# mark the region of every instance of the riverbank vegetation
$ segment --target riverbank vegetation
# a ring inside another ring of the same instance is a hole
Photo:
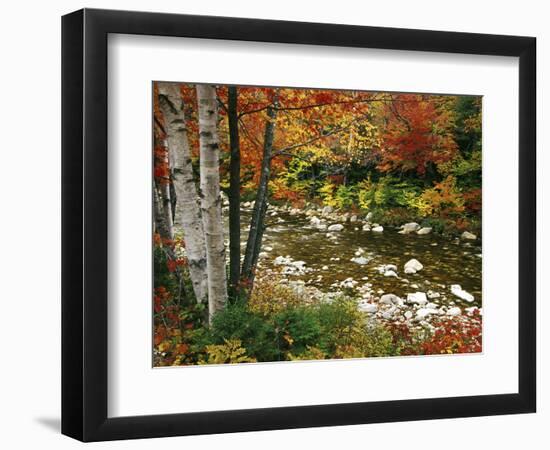
[[[153,354],[155,366],[234,363],[475,352],[481,351],[481,317],[479,307],[460,308],[435,291],[432,298],[412,287],[408,296],[383,297],[370,282],[355,288],[355,281],[326,293],[317,288],[304,289],[304,262],[281,257],[275,268],[263,263],[271,249],[263,245],[271,216],[281,220],[300,213],[311,221],[312,232],[323,233],[336,242],[345,223],[364,233],[388,232],[461,235],[468,240],[479,240],[481,219],[481,97],[414,94],[154,83],[154,284],[153,299],[154,331]],[[407,264],[402,276],[389,265],[382,272],[406,285]],[[471,302],[470,294],[453,285],[454,301]],[[360,251],[352,261],[367,267],[369,260]],[[243,223],[243,210],[247,211],[247,222]]]

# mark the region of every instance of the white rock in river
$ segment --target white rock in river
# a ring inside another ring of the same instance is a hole
[[[286,265],[291,263],[291,259],[283,256],[279,256],[275,258],[274,263],[276,265]]]
[[[371,231],[371,228],[369,224],[367,223],[368,224],[364,224],[362,228],[363,231]]]
[[[430,303],[432,302],[429,303],[424,306],[428,309],[432,309],[433,310],[438,309],[438,305],[434,303]]]
[[[328,231],[330,232],[335,231],[342,231],[344,228],[345,227],[341,224],[333,224],[328,227]]]
[[[420,320],[423,319],[427,318],[430,315],[434,313],[434,310],[432,309],[425,308],[421,308],[417,310],[416,315],[416,319]]]
[[[371,231],[376,232],[383,232],[383,230],[384,230],[382,226],[378,225],[378,226],[372,228]]]
[[[452,307],[447,311],[447,315],[452,316],[457,316],[461,314],[461,309],[458,307]]]
[[[363,265],[367,264],[370,260],[371,259],[362,256],[361,257],[357,257],[351,258],[351,261],[361,265]]]
[[[310,221],[311,225],[316,226],[320,224],[321,222],[321,220],[316,216],[314,216],[310,218]]]
[[[373,214],[374,213],[370,212],[366,215],[365,219],[367,222],[372,220]]]
[[[357,251],[355,252],[355,256],[360,256],[365,253],[365,250],[363,248],[359,247]]]
[[[409,310],[404,313],[404,317],[408,320],[412,318],[413,316],[413,312]]]
[[[379,302],[385,304],[391,305],[392,304],[398,304],[400,299],[397,295],[393,294],[385,294],[381,296]]]
[[[434,299],[442,297],[441,296],[439,292],[437,292],[429,290],[427,293],[427,297],[430,299]]]
[[[351,221],[349,222],[356,222],[358,220],[357,215],[352,215],[349,220]]]
[[[426,295],[424,292],[417,292],[415,293],[411,293],[407,294],[407,302],[410,303],[416,303],[422,306],[427,304],[428,302]]]
[[[413,259],[409,260],[404,266],[405,272],[407,274],[413,274],[423,269],[423,265],[417,260],[413,258]]]
[[[327,229],[327,225],[322,223],[321,223],[316,226],[316,228],[320,231],[328,230]]]
[[[424,227],[420,229],[417,232],[418,235],[426,235],[430,233],[431,233],[432,229],[431,227]]]
[[[378,311],[378,307],[376,305],[361,301],[358,305],[358,310],[364,312],[371,313],[375,313]]]
[[[412,232],[416,232],[420,227],[418,223],[412,222],[411,223],[407,223],[402,226],[402,234],[407,234]]]
[[[326,265],[322,267],[322,270],[327,270],[330,268]]]
[[[388,270],[384,272],[384,276],[387,277],[398,277],[397,273],[395,271],[391,270]]]
[[[329,214],[332,213],[333,209],[331,206],[325,206],[322,210],[322,215],[324,216]]]
[[[474,300],[474,296],[461,288],[461,286],[457,284],[453,285],[451,285],[450,289],[452,294],[468,302],[473,302]]]
[[[476,240],[477,238],[478,237],[474,234],[467,231],[464,231],[461,236],[462,239],[472,240]]]

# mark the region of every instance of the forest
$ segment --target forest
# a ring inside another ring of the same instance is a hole
[[[170,366],[469,353],[482,350],[481,244],[482,168],[482,97],[474,96],[196,84],[153,82],[153,189],[153,366]]]

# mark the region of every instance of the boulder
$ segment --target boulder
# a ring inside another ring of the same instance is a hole
[[[461,309],[458,307],[452,307],[447,311],[447,315],[452,316],[457,316],[461,314]]]
[[[349,220],[349,221],[353,223],[353,222],[357,222],[358,218],[357,215],[352,215]]]
[[[414,303],[418,304],[422,306],[427,304],[428,302],[426,295],[424,292],[418,292],[414,293],[411,293],[407,294],[407,302],[410,303]]]
[[[277,256],[274,260],[274,264],[277,265],[285,265],[290,264],[291,260],[290,258],[282,256]]]
[[[410,320],[413,316],[413,312],[409,310],[404,313],[404,317],[408,320]]]
[[[356,263],[360,265],[366,265],[370,260],[371,259],[361,256],[359,257],[357,257],[351,258],[351,261]]]
[[[399,298],[399,297],[394,294],[385,294],[381,296],[379,302],[385,304],[391,305],[394,304],[398,304],[400,299]]]
[[[426,318],[435,312],[433,309],[423,308],[421,308],[416,311],[416,318],[417,320],[421,320]]]
[[[378,307],[376,305],[362,301],[358,304],[358,310],[363,312],[370,313],[375,313],[378,311]]]
[[[405,262],[404,269],[406,274],[413,274],[423,269],[423,265],[417,260],[413,258],[406,263]]]
[[[474,234],[467,231],[464,231],[461,236],[462,239],[467,240],[476,240],[477,238],[478,237]]]
[[[426,235],[431,233],[432,229],[431,227],[422,227],[424,228],[420,228],[416,233],[419,235]]]
[[[374,213],[371,212],[367,213],[367,214],[365,218],[366,221],[368,222],[372,220],[373,214]]]
[[[384,272],[384,276],[387,277],[398,277],[397,273],[395,271],[391,270],[388,270]]]
[[[416,232],[419,228],[420,230],[420,226],[418,223],[412,222],[411,223],[407,223],[405,224],[401,227],[402,229],[403,234],[407,234],[409,233]]]
[[[365,231],[370,231],[371,229],[370,225],[367,223],[363,225],[362,230]]]
[[[325,216],[333,212],[333,210],[332,206],[325,206],[322,210],[322,215]]]
[[[341,224],[333,224],[328,227],[328,231],[330,232],[337,231],[342,231],[344,228],[345,227]]]
[[[321,224],[321,220],[316,216],[314,216],[310,218],[310,224],[314,226],[319,226],[317,225]]]
[[[382,226],[379,225],[374,227],[371,230],[371,231],[376,232],[383,232],[383,230],[384,230]]]
[[[457,284],[455,284],[450,286],[450,290],[452,294],[461,299],[468,302],[473,302],[474,300],[474,296],[461,288],[461,286]]]

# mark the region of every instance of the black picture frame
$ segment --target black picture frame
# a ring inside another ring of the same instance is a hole
[[[536,38],[529,37],[477,34],[234,18],[84,9],[62,17],[62,433],[83,441],[93,441],[308,427],[448,418],[536,412],[536,104]],[[108,243],[107,218],[107,38],[110,33],[353,47],[519,57],[519,221],[518,225],[519,241],[519,381],[518,392],[507,394],[305,406],[107,418],[108,387],[107,292]]]

